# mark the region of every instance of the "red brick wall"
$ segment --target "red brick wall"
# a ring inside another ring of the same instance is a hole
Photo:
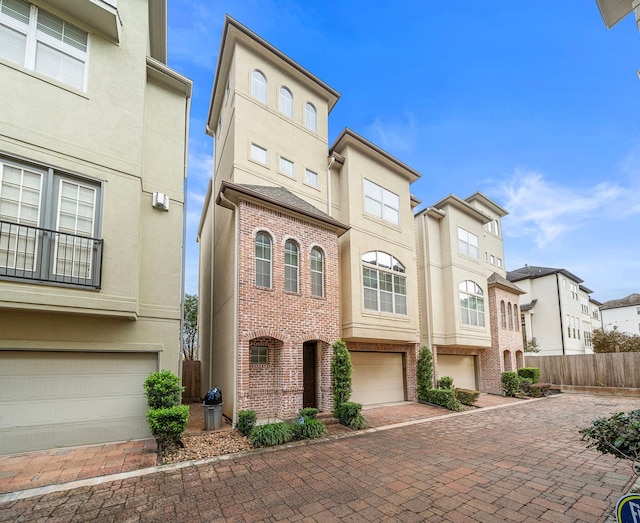
[[[304,341],[316,341],[317,373],[316,377],[318,409],[325,411],[332,410],[330,367],[332,355],[331,345],[340,335],[338,240],[336,233],[322,227],[252,203],[241,201],[239,205],[239,333],[238,410],[249,409],[256,410],[260,419],[293,417],[302,406],[303,381],[302,350]],[[255,286],[255,237],[258,232],[266,232],[272,238],[272,286],[269,290]],[[299,293],[292,293],[284,291],[284,244],[287,239],[293,239],[299,246]],[[319,247],[324,253],[325,296],[321,298],[311,296],[310,254],[312,247]],[[249,364],[249,345],[269,345],[268,365],[258,366]]]

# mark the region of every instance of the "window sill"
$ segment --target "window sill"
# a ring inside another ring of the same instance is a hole
[[[394,223],[374,215],[364,212],[363,213],[364,218],[393,229],[399,232],[402,232],[402,228],[400,224],[396,224]]]
[[[64,83],[30,69],[24,67],[14,62],[1,58],[0,59],[0,64],[5,65],[10,68],[48,84],[84,98],[89,100],[89,98],[86,92],[76,89]]]

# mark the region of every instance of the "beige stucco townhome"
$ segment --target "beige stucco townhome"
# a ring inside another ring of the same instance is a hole
[[[183,222],[186,140],[191,82],[167,67],[166,0],[143,0],[5,0],[0,3],[0,287],[0,453],[148,437],[143,380],[158,368],[178,372],[181,313]]]

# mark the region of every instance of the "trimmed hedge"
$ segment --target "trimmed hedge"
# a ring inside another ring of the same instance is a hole
[[[453,390],[453,378],[449,376],[444,376],[439,379],[438,380],[437,384],[439,389]]]
[[[250,444],[254,447],[263,447],[279,445],[291,441],[293,437],[292,425],[282,422],[277,422],[254,427],[249,437]]]
[[[238,412],[238,430],[243,436],[248,437],[251,433],[255,426],[257,419],[257,413],[252,410],[242,410]]]
[[[455,388],[454,391],[455,397],[460,403],[464,405],[473,406],[477,401],[479,397],[480,392],[473,390],[459,388]]]
[[[502,373],[501,381],[504,394],[509,397],[515,397],[518,392],[520,387],[519,380],[517,373],[512,371],[507,371]]]
[[[450,410],[458,412],[458,411],[462,410],[462,405],[456,398],[455,391],[447,389],[429,389],[425,395],[425,402],[444,407]]]
[[[143,385],[148,403],[148,406],[152,409],[169,408],[175,406],[180,405],[182,400],[182,393],[185,389],[180,384],[180,378],[168,370],[153,372],[146,379]]]
[[[423,400],[426,393],[429,389],[433,388],[433,356],[429,348],[425,346],[421,346],[417,362],[417,382],[418,396],[419,400]]]
[[[531,383],[540,383],[540,368],[534,367],[524,367],[519,369],[517,373],[519,377],[524,378],[528,378],[532,380]]]
[[[520,390],[525,394],[529,394],[531,385],[533,384],[533,380],[530,378],[525,377],[521,377],[519,378]]]
[[[182,433],[186,430],[189,416],[189,405],[179,405],[166,408],[152,408],[146,414],[151,433],[155,438],[160,450],[169,445],[180,445]]]
[[[319,411],[319,409],[311,407],[306,407],[308,408],[304,408],[299,411],[299,416],[302,417],[307,418],[311,418],[315,419]]]
[[[539,397],[546,396],[548,392],[552,385],[553,384],[547,383],[535,383],[530,386],[530,390],[529,394],[533,397]]]

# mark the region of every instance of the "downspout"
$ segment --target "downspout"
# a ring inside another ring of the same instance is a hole
[[[558,273],[556,273],[557,294],[560,320],[561,332],[562,355],[565,355],[565,331],[563,323],[563,318],[561,302],[559,278]]]
[[[332,155],[329,160],[327,171],[327,179],[328,201],[328,209],[327,214],[332,217],[332,203],[331,180],[331,170],[335,162],[335,157]]]
[[[433,355],[432,328],[431,319],[430,294],[431,296],[429,281],[430,283],[430,266],[427,261],[428,238],[427,231],[426,214],[422,214],[421,218],[423,223],[422,231],[423,249],[423,253],[422,251],[425,276],[425,311],[427,326],[427,338],[429,347]]]

